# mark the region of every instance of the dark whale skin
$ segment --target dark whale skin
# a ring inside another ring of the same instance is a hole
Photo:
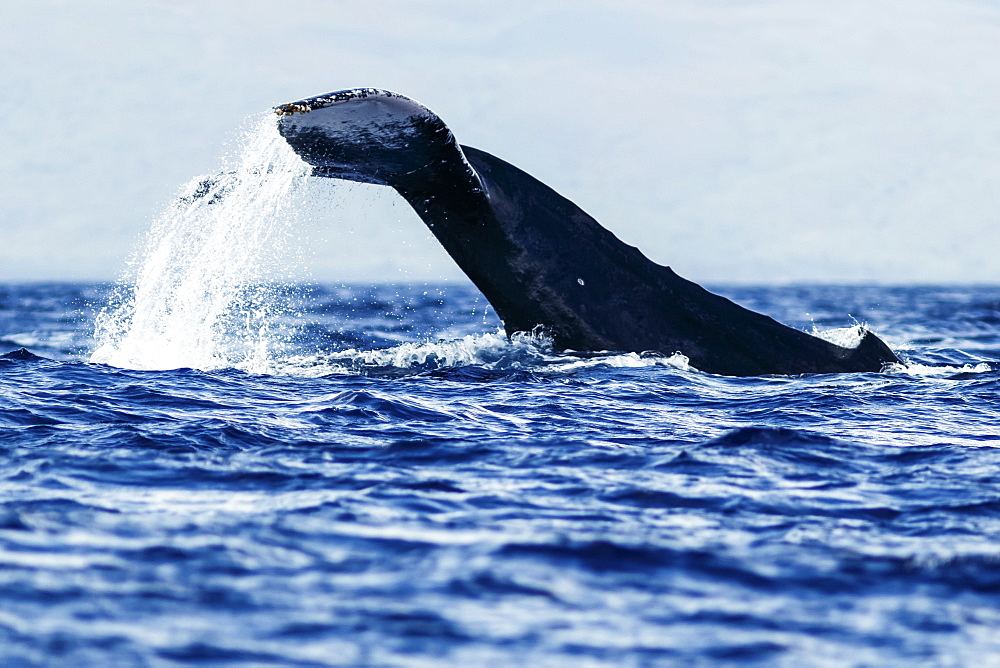
[[[479,149],[459,145],[449,129],[433,112],[404,96],[375,89],[350,89],[279,106],[279,130],[294,150],[314,167],[314,175],[389,185],[409,203],[449,254],[494,307],[508,334],[542,328],[560,349],[681,353],[700,371],[723,375],[744,376],[878,371],[900,359],[875,335],[866,330],[856,348],[842,347],[787,326],[712,293],[645,257],[637,248],[627,245],[569,200],[520,169]]]

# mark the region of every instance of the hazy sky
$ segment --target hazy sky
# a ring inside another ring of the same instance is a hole
[[[1000,282],[1000,3],[983,0],[719,0],[478,2],[467,0],[351,2],[295,0],[274,1],[0,0],[0,280],[115,278],[144,230],[180,186],[195,175],[215,172],[246,118],[289,100],[347,87],[374,86],[406,94],[434,109],[462,142],[488,151],[528,171],[574,201],[626,241],[694,281],[908,282]],[[376,187],[321,185],[301,233],[315,253],[308,259],[314,277],[325,280],[424,280],[461,275],[401,198]]]

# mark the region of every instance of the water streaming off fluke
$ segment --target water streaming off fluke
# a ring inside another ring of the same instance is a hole
[[[90,361],[122,367],[145,369],[237,367],[250,372],[268,372],[288,333],[276,330],[274,315],[282,306],[272,282],[292,217],[290,194],[303,186],[311,168],[299,159],[277,132],[273,115],[261,117],[243,137],[235,164],[216,176],[193,178],[155,222],[111,304],[98,316],[95,335],[96,347]]]

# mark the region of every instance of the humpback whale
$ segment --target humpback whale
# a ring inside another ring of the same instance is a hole
[[[482,150],[459,144],[445,123],[424,105],[394,92],[359,87],[311,97],[276,107],[279,131],[296,153],[313,167],[313,175],[393,187],[417,213],[444,248],[493,306],[508,335],[541,327],[559,349],[681,353],[700,371],[723,375],[742,376],[878,371],[899,358],[867,328],[856,347],[843,347],[782,324],[713,293],[645,257],[638,249],[621,241],[579,207],[524,171]]]

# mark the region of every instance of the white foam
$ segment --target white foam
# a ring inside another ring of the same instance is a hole
[[[561,371],[567,371],[604,365],[619,368],[633,368],[659,366],[664,366],[686,371],[697,371],[690,364],[689,358],[679,352],[669,356],[644,354],[632,353],[609,353],[603,356],[591,357],[586,359],[572,360],[572,358],[565,358],[561,364],[554,365]]]
[[[815,326],[813,328],[812,335],[839,346],[846,348],[855,348],[859,346],[864,336],[869,331],[868,326],[858,323],[849,327],[833,328],[822,330]]]
[[[584,359],[573,354],[554,353],[551,339],[540,333],[518,333],[508,339],[501,328],[494,332],[465,336],[459,339],[430,342],[410,342],[383,349],[363,351],[352,349],[314,356],[295,356],[274,367],[273,372],[286,375],[314,377],[343,373],[355,373],[362,367],[396,368],[402,370],[430,370],[450,367],[475,366],[486,369],[511,371],[522,370],[564,372],[603,366],[618,367],[638,367],[667,366],[683,370],[692,370],[686,357],[678,353],[671,356],[645,355],[626,353],[588,354]]]
[[[274,116],[268,113],[245,136],[234,168],[217,177],[193,179],[154,223],[128,277],[121,285],[112,304],[98,316],[95,333],[96,347],[90,361],[128,368],[163,369],[186,367],[205,369],[234,367],[253,372],[267,372],[287,336],[271,324],[278,309],[268,282],[290,221],[287,212],[290,191],[302,185],[310,169],[278,134]]]
[[[885,373],[896,375],[906,375],[920,377],[944,377],[968,373],[987,373],[994,370],[988,363],[982,362],[977,364],[966,364],[961,366],[949,365],[928,365],[913,363],[900,363],[892,364],[886,367]]]

